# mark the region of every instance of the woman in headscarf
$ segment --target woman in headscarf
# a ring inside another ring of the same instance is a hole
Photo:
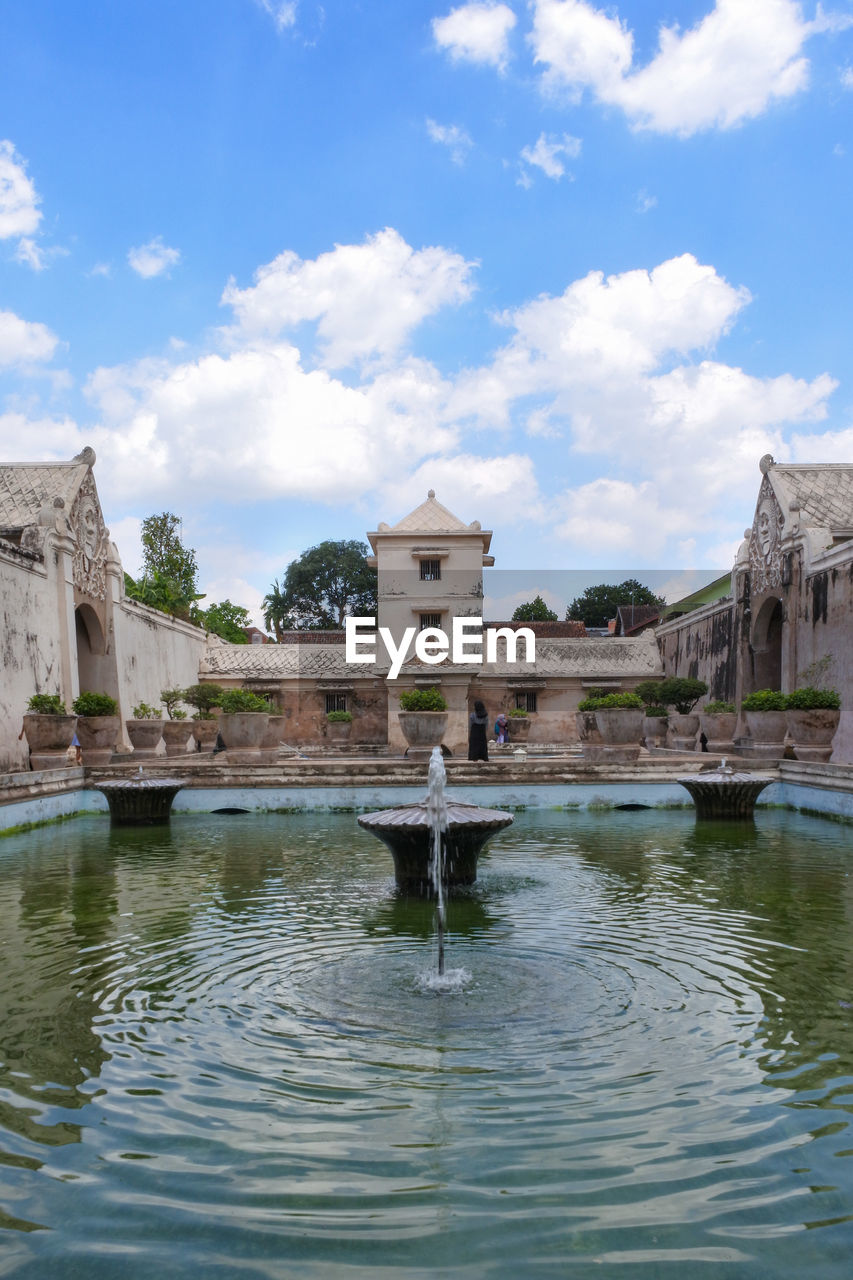
[[[469,717],[469,730],[468,761],[474,761],[479,760],[488,761],[488,753],[486,732],[489,720],[485,705],[479,699],[474,702],[474,708]]]

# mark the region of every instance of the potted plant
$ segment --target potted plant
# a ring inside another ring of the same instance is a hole
[[[526,709],[515,707],[508,712],[509,732],[509,743],[515,742],[524,743],[528,741],[531,724],[531,720]]]
[[[668,708],[662,704],[660,692],[662,682],[658,680],[647,680],[637,684],[633,691],[640,698],[644,705],[643,736],[646,746],[650,751],[665,745],[668,722]]]
[[[212,714],[214,707],[219,707],[224,689],[218,684],[212,682],[193,685],[183,690],[183,701],[196,709],[192,718],[191,731],[200,751],[213,751],[219,727],[219,719]]]
[[[352,713],[346,710],[335,710],[326,713],[326,733],[330,741],[339,744],[345,744],[349,739],[352,726]]]
[[[77,734],[81,747],[84,764],[96,766],[109,763],[117,745],[120,729],[117,701],[109,695],[85,690],[73,702],[72,709],[78,717]]]
[[[593,710],[605,757],[612,760],[629,762],[636,759],[639,754],[642,735],[643,707],[641,699],[634,693],[617,691],[595,699]]]
[[[229,689],[222,693],[220,701],[222,712],[219,724],[228,755],[228,761],[232,763],[259,763],[269,723],[270,706],[267,700],[245,689]]]
[[[77,716],[67,714],[65,705],[58,694],[35,694],[30,697],[23,719],[23,731],[26,737],[30,754],[30,767],[34,770],[60,768],[66,765],[68,748],[72,745],[77,723]]]
[[[437,687],[430,687],[405,691],[400,694],[399,724],[407,743],[407,757],[415,760],[428,759],[434,746],[440,746],[447,726],[447,703]]]
[[[135,755],[140,758],[153,758],[156,754],[156,750],[162,737],[163,721],[161,709],[151,706],[143,701],[133,707],[133,718],[125,721],[126,727]]]
[[[669,725],[672,731],[674,749],[682,751],[695,751],[699,726],[699,716],[693,710],[697,702],[708,690],[707,684],[698,678],[690,677],[670,677],[663,680],[658,687],[658,696],[660,704],[675,708],[675,714],[669,717]]]
[[[787,729],[786,710],[787,697],[779,691],[766,689],[753,692],[742,700],[742,709],[746,719],[751,753],[757,756],[771,758],[781,758],[784,754],[784,741]]]
[[[736,707],[733,703],[719,700],[707,703],[699,712],[700,732],[705,737],[708,751],[715,753],[724,753],[732,750],[737,721]]]
[[[190,726],[186,722],[188,713],[178,705],[184,700],[184,689],[163,689],[160,694],[161,700],[166,709],[168,719],[162,725],[162,734],[165,744],[167,756],[181,756],[187,753],[187,749],[192,733]]]
[[[786,726],[793,743],[793,750],[797,760],[812,761],[828,761],[832,753],[832,741],[839,723],[841,704],[839,694],[834,690],[824,690],[806,686],[794,690],[786,697]]]

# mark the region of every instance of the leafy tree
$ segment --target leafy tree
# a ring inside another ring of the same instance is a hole
[[[252,625],[251,618],[248,612],[244,607],[237,605],[227,599],[221,602],[213,604],[200,615],[200,622],[207,630],[234,644],[244,644],[249,642],[245,630]]]
[[[142,521],[143,570],[140,579],[136,582],[126,573],[125,584],[127,595],[173,616],[188,620],[198,621],[198,611],[194,605],[204,594],[198,592],[198,569],[195,550],[184,547],[179,535],[180,518],[169,511],[147,517]]]
[[[558,617],[556,613],[549,609],[540,595],[537,595],[534,600],[520,604],[511,617],[513,621],[533,622],[538,621],[557,621]]]
[[[576,598],[569,604],[566,614],[566,620],[582,621],[586,626],[599,627],[606,626],[611,619],[615,617],[618,607],[628,605],[665,607],[665,599],[656,595],[634,578],[623,581],[620,585],[602,584],[588,587],[581,596]]]
[[[281,588],[276,580],[264,601],[265,623],[274,629],[277,639],[281,640],[284,631],[291,629],[337,629],[343,627],[346,615],[375,616],[377,611],[377,571],[367,564],[368,547],[357,540],[327,540],[307,550],[287,567]]]

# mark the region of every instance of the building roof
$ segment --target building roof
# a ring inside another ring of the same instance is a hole
[[[615,636],[625,636],[634,635],[644,630],[658,621],[660,617],[660,610],[658,606],[648,605],[629,605],[617,606],[616,626],[614,632]]]
[[[430,673],[437,684],[443,675],[462,672],[519,679],[555,676],[594,678],[650,676],[659,672],[658,649],[650,633],[640,638],[583,639],[565,638],[537,641],[535,663],[508,662],[504,657],[493,663],[455,665],[449,662],[427,667],[416,660],[407,661],[401,672],[406,675]],[[206,677],[272,681],[299,677],[313,679],[373,679],[383,676],[385,668],[380,664],[347,664],[343,646],[326,644],[285,643],[259,646],[218,643],[207,650],[199,671]]]
[[[853,464],[778,464],[768,455],[762,462],[762,468],[770,477],[783,509],[791,510],[799,506],[801,525],[841,530],[853,530]]]
[[[377,536],[394,535],[475,535],[482,539],[484,553],[488,551],[492,536],[492,530],[483,530],[479,520],[474,520],[468,525],[437,500],[433,489],[429,489],[426,500],[402,519],[392,526],[384,522],[380,523],[376,531],[368,532],[367,536],[375,552]]]
[[[68,463],[24,463],[0,465],[0,532],[18,531],[37,523],[42,509],[60,499],[69,511],[80,487],[95,460],[94,450],[87,448]]]

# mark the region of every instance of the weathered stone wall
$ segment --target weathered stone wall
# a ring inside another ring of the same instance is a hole
[[[737,696],[735,639],[736,625],[735,609],[732,600],[728,599],[692,612],[678,619],[660,626],[656,631],[665,676],[691,677],[705,681],[709,688],[708,701],[735,701]]]
[[[0,548],[0,616],[2,620],[2,681],[0,685],[0,772],[27,768],[28,752],[26,741],[18,741],[28,700],[35,693],[67,692],[61,689],[61,643],[57,622],[56,587],[43,561],[10,549]]]
[[[120,707],[123,718],[131,717],[133,706],[142,701],[155,706],[160,705],[160,694],[163,689],[182,688],[198,683],[199,664],[206,648],[205,633],[197,627],[166,616],[137,602],[125,599],[115,609],[115,645]]]

